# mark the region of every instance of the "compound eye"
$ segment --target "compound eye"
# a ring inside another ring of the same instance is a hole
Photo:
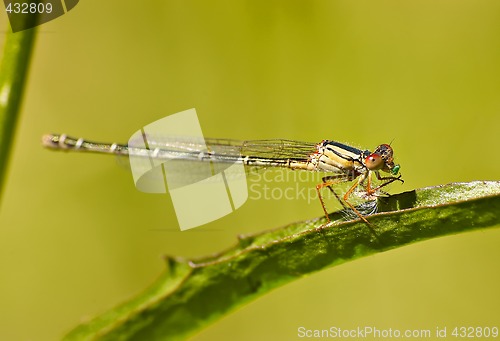
[[[384,161],[380,155],[375,153],[371,153],[368,157],[365,158],[365,163],[366,167],[370,170],[377,170],[382,169],[384,165]]]

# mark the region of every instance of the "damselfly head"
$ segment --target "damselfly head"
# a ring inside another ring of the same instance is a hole
[[[382,170],[386,172],[390,173],[394,175],[398,174],[400,167],[399,165],[395,165],[393,159],[393,150],[391,146],[387,144],[383,144],[378,146],[372,154],[368,155],[365,159],[365,163],[366,167],[370,170]]]

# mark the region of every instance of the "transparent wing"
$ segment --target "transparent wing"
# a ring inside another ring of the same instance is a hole
[[[244,141],[228,139],[215,139],[211,138],[203,139],[196,139],[183,137],[155,138],[151,139],[148,135],[148,149],[153,151],[157,148],[157,153],[156,157],[163,158],[170,158],[196,160],[200,160],[209,159],[210,161],[227,162],[235,162],[248,156],[270,160],[283,160],[290,159],[307,161],[311,153],[316,152],[316,143],[278,139]],[[133,155],[140,151],[130,148],[129,153]]]
[[[262,168],[278,166],[284,167],[288,164],[285,160],[298,160],[306,162],[315,149],[315,144],[289,140],[265,140],[245,141],[226,139],[222,139],[162,136],[158,138],[148,135],[146,139],[140,141],[136,144],[129,141],[128,154],[135,165],[135,169],[140,169],[139,173],[145,173],[151,166],[156,167],[164,162],[166,176],[169,186],[173,184],[175,188],[202,181],[211,181],[217,179],[225,181],[237,178],[245,178],[248,174],[248,169]],[[233,165],[241,165],[234,168]]]

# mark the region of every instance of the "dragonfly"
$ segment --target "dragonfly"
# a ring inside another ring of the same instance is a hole
[[[328,188],[335,196],[344,208],[349,208],[362,220],[371,227],[371,224],[350,200],[356,189],[361,188],[365,198],[377,197],[381,193],[387,195],[381,189],[393,182],[398,181],[404,183],[400,173],[400,165],[394,162],[393,149],[390,144],[382,144],[376,147],[374,151],[363,150],[332,140],[323,140],[318,143],[314,143],[282,139],[257,140],[243,141],[228,139],[199,139],[181,138],[161,139],[157,141],[149,138],[147,148],[132,147],[125,144],[95,142],[80,138],[71,137],[64,134],[48,134],[43,136],[42,141],[45,147],[58,150],[90,152],[126,156],[153,157],[160,160],[181,160],[201,162],[230,163],[237,163],[252,167],[263,168],[270,168],[277,167],[304,171],[324,173],[321,184],[316,185],[316,191],[328,225],[330,218],[322,193],[323,188]],[[355,181],[343,196],[339,196],[332,187],[350,181]],[[375,186],[374,176],[379,181]],[[389,174],[384,177],[381,172]]]

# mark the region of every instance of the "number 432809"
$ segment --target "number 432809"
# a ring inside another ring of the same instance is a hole
[[[10,14],[12,13],[17,14],[28,14],[47,13],[51,13],[53,9],[53,5],[50,2],[46,3],[9,3],[6,8],[6,12]]]
[[[499,328],[495,326],[493,327],[455,327],[452,331],[451,336],[458,338],[497,338],[499,335]]]

